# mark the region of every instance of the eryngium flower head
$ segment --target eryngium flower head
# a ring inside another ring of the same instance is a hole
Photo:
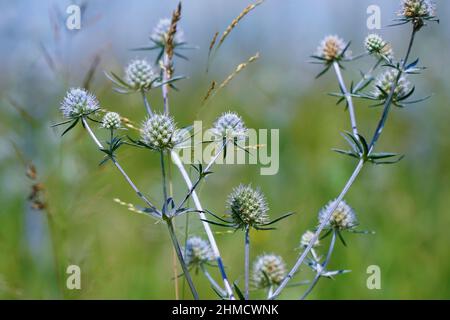
[[[389,59],[393,58],[393,52],[391,47],[387,42],[382,39],[382,37],[377,34],[373,33],[368,35],[365,40],[365,49],[366,49],[368,53],[377,55],[378,56],[383,56]]]
[[[391,91],[391,90],[394,85],[398,74],[398,70],[392,69],[387,71],[382,74],[376,79],[375,84],[373,95],[377,98],[381,100],[386,99]],[[399,80],[395,88],[393,97],[393,101],[397,101],[401,99],[406,96],[409,92],[411,88],[411,84],[410,83],[405,76],[402,75]]]
[[[84,89],[80,88],[72,88],[68,90],[61,104],[60,109],[63,114],[65,118],[75,118],[95,112],[99,107],[99,102],[95,96]]]
[[[106,129],[119,129],[121,126],[121,118],[119,114],[115,112],[107,112],[104,116],[102,120],[101,126]]]
[[[301,239],[300,244],[301,247],[305,248],[308,246],[312,239],[315,233],[309,230],[308,230],[302,235]],[[319,238],[318,240],[317,238],[312,247],[316,247],[320,245]]]
[[[214,260],[213,252],[208,242],[199,237],[190,237],[187,241],[185,251],[184,249],[185,255],[185,262],[189,267],[194,266],[199,266],[205,263],[208,263]]]
[[[399,14],[401,16],[408,19],[422,19],[431,18],[435,16],[435,4],[430,0],[403,0]]]
[[[159,44],[166,44],[168,37],[169,30],[171,25],[171,20],[167,18],[166,18],[159,20],[159,21],[157,25],[153,30],[153,31],[151,35],[151,39],[155,42]],[[178,26],[174,37],[173,43],[175,46],[184,42],[184,33],[182,29]]]
[[[145,60],[141,60],[138,59],[131,61],[128,65],[125,70],[125,79],[128,84],[133,88],[137,90],[143,89],[147,89],[155,79],[156,77],[150,64]]]
[[[254,189],[249,185],[242,185],[242,184],[232,190],[232,192],[228,198],[227,203],[231,213],[231,216],[236,228],[257,227],[257,226],[268,222],[268,214],[267,216],[268,206],[264,196],[258,189]]]
[[[164,114],[154,114],[147,119],[144,123],[142,129],[142,138],[145,143],[150,147],[154,149],[163,151],[172,149],[178,142],[178,131],[175,123],[173,118]]]
[[[242,139],[246,137],[247,129],[241,117],[233,112],[225,112],[216,120],[212,128],[212,132],[217,139]]]
[[[348,52],[344,52],[347,45],[344,40],[336,35],[329,35],[324,38],[318,47],[316,55],[321,58],[322,58],[327,62],[332,62],[341,59],[344,54],[344,58],[349,57]]]
[[[267,288],[276,285],[278,285],[282,282],[286,275],[286,267],[283,259],[279,256],[272,254],[265,254],[258,257],[253,266],[252,279],[254,284],[256,288],[261,289]]]
[[[330,219],[325,226],[329,228],[334,228],[340,230],[345,230],[354,228],[356,226],[357,222],[356,216],[354,211],[346,202],[342,200],[332,214]],[[330,209],[335,205],[336,200],[331,201],[321,209],[318,216],[320,224],[322,224],[326,219]]]

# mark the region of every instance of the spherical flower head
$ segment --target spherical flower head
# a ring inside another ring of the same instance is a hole
[[[199,266],[205,263],[213,262],[214,258],[213,252],[208,242],[199,237],[190,237],[187,241],[185,251],[184,249],[185,255],[185,262],[189,267],[194,266]]]
[[[435,4],[430,0],[403,0],[402,2],[401,9],[399,15],[404,17],[408,19],[413,19],[430,18],[435,16]]]
[[[368,53],[377,55],[378,56],[383,56],[389,59],[393,58],[393,52],[391,46],[378,35],[373,33],[368,35],[365,40],[365,48]]]
[[[265,254],[258,257],[253,266],[252,279],[254,284],[256,288],[261,289],[267,288],[276,285],[278,285],[282,282],[286,275],[286,268],[285,264],[283,260],[280,256],[272,254]]]
[[[378,77],[375,82],[374,92],[373,93],[375,97],[381,100],[386,99],[391,91],[391,90],[394,85],[398,74],[398,70],[392,69],[385,72]],[[406,95],[407,95],[410,90],[411,86],[410,82],[408,81],[406,77],[402,75],[400,78],[394,91],[393,100],[397,101]]]
[[[61,104],[60,109],[63,114],[65,118],[75,118],[95,112],[99,107],[99,102],[95,96],[84,89],[80,88],[71,88],[66,94]]]
[[[153,30],[152,34],[151,35],[151,39],[155,42],[161,44],[166,44],[168,37],[169,30],[171,25],[171,20],[167,18],[166,18],[159,20],[159,21],[157,25]],[[174,41],[174,45],[177,45],[184,42],[184,33],[182,29],[178,26],[174,37],[173,43]]]
[[[175,123],[173,118],[164,114],[152,114],[144,123],[142,129],[142,138],[145,143],[152,148],[160,151],[169,150],[173,149],[175,145],[179,142],[178,136],[178,131]]]
[[[314,237],[314,232],[313,232],[309,230],[303,234],[301,238],[300,245],[301,247],[306,248]],[[320,245],[319,238],[318,240],[317,238],[312,247],[316,247]]]
[[[336,229],[341,230],[346,230],[354,228],[356,226],[357,222],[356,216],[354,211],[345,201],[341,201],[331,216],[330,220],[326,224],[327,227]],[[334,200],[329,202],[326,206],[321,209],[319,213],[319,223],[322,224],[326,219],[330,209],[335,206],[336,200]]]
[[[121,118],[119,114],[115,112],[107,112],[104,116],[102,120],[101,126],[106,129],[119,129],[121,126]]]
[[[245,138],[247,133],[247,129],[241,117],[233,112],[225,112],[216,120],[211,131],[218,140],[225,139],[236,139],[240,140]]]
[[[268,222],[268,214],[267,216],[268,206],[264,196],[258,189],[254,189],[249,185],[239,185],[238,187],[234,188],[227,201],[228,207],[231,213],[231,216],[236,228],[257,227],[257,226]]]
[[[131,61],[128,65],[125,70],[125,79],[128,84],[129,85],[136,90],[147,89],[152,83],[155,80],[156,76],[150,64],[145,60],[141,60],[138,59]]]
[[[343,57],[346,58],[350,57],[348,51],[344,53],[347,43],[341,38],[336,35],[329,35],[324,38],[318,47],[316,55],[322,58],[327,62],[332,62],[338,60]]]

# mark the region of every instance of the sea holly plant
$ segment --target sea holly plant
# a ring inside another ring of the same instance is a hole
[[[184,278],[195,300],[205,296],[197,290],[192,274],[202,273],[220,299],[250,299],[252,290],[264,290],[268,300],[278,298],[285,289],[307,285],[298,296],[301,300],[307,298],[321,278],[334,278],[351,271],[344,269],[330,270],[329,265],[336,245],[347,246],[346,233],[371,234],[359,229],[356,212],[344,199],[363,168],[370,164],[393,164],[404,158],[397,153],[374,151],[386,124],[393,106],[404,107],[424,100],[424,98],[412,100],[415,90],[410,81],[424,70],[417,59],[409,61],[417,34],[428,22],[437,21],[434,2],[424,0],[403,0],[395,25],[410,24],[411,34],[406,53],[400,58],[394,54],[393,45],[377,34],[369,34],[361,45],[364,53],[354,57],[350,49],[351,43],[336,35],[324,37],[312,58],[314,63],[323,66],[318,78],[333,70],[340,90],[330,95],[337,98],[337,104],[345,102],[345,110],[349,115],[350,130],[341,133],[348,147],[332,149],[357,163],[339,195],[319,210],[317,226],[303,232],[299,231],[300,253],[294,265],[289,269],[282,257],[274,253],[259,254],[250,269],[250,233],[273,230],[278,222],[293,215],[289,212],[270,221],[268,204],[262,191],[251,184],[241,184],[232,190],[225,206],[228,211],[224,214],[213,208],[204,208],[197,192],[198,187],[214,177],[212,168],[221,155],[225,157],[229,147],[242,148],[241,143],[247,139],[248,130],[241,116],[232,111],[221,114],[211,128],[212,140],[205,142],[217,144],[209,162],[192,165],[195,181],[182,162],[177,150],[184,147],[190,135],[190,127],[181,128],[169,107],[170,92],[175,88],[173,83],[186,77],[175,75],[175,58],[188,59],[179,51],[189,48],[179,23],[181,19],[181,3],[173,12],[171,19],[162,19],[154,29],[150,37],[150,45],[135,49],[146,54],[157,52],[154,65],[144,58],[131,60],[122,76],[112,72],[105,73],[118,94],[141,93],[143,108],[147,114],[139,128],[119,134],[128,120],[116,112],[103,110],[95,95],[82,88],[70,88],[61,102],[60,110],[66,120],[54,126],[64,126],[63,135],[81,124],[103,156],[100,165],[114,165],[141,201],[141,206],[133,205],[136,210],[166,226],[182,272],[174,274],[173,281]],[[119,161],[122,148],[139,148],[159,158],[160,179],[162,198],[152,202],[133,181]],[[230,228],[233,235],[244,231],[244,256],[243,260],[244,291],[239,280],[229,280],[213,228]],[[355,101],[370,100],[383,109],[371,139],[365,137],[357,123]],[[181,243],[174,223],[180,216],[196,215],[204,230],[204,235],[185,234],[185,242]],[[351,65],[355,59],[368,59],[370,68],[348,86],[344,79],[343,70]],[[172,183],[171,166],[175,166],[184,181],[186,192],[180,195],[172,194]],[[219,41],[219,46],[242,18],[262,2],[247,7],[228,27]],[[157,88],[161,90],[162,110],[153,109],[146,95],[152,92],[152,99],[156,99]],[[302,265],[313,272],[314,278],[294,283],[289,283],[302,272]],[[95,128],[107,133],[104,141],[97,136]],[[218,268],[220,281],[210,273],[210,268]],[[217,33],[211,44],[211,49],[215,44]]]

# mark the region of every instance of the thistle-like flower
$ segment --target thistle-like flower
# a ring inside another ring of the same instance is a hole
[[[268,206],[264,196],[258,189],[254,189],[249,185],[241,185],[233,189],[232,193],[229,195],[227,203],[236,229],[250,227],[259,228],[257,227],[268,223],[268,214],[267,216]]]
[[[346,202],[342,200],[332,214],[330,219],[326,225],[329,228],[335,229],[339,231],[353,229],[357,225],[357,221],[356,216],[354,211]],[[329,213],[330,208],[335,205],[336,200],[331,201],[320,210],[318,217],[320,224],[324,222],[327,217]]]
[[[210,263],[214,260],[214,256],[211,248],[208,242],[199,237],[194,236],[189,238],[186,243],[186,247],[184,251],[185,253],[185,260],[186,264],[190,267],[198,267],[206,263]]]
[[[104,116],[101,124],[102,128],[109,129],[117,129],[121,128],[121,118],[119,114],[115,112],[107,112]]]
[[[170,150],[174,148],[180,141],[179,137],[178,130],[175,123],[173,118],[169,116],[162,114],[154,114],[147,119],[144,123],[141,131],[142,135],[142,139],[145,144],[149,147],[153,149],[161,151]]]
[[[409,19],[418,18],[430,18],[435,16],[435,4],[430,0],[403,0],[402,2],[401,9],[399,15]]]
[[[307,230],[302,236],[301,238],[300,245],[302,248],[306,248],[308,246],[312,239],[314,235],[314,232]],[[316,247],[320,245],[319,238],[318,240],[317,238],[312,247]]]
[[[398,70],[392,69],[380,75],[375,81],[373,95],[376,99],[383,100],[387,99],[392,88],[395,84],[396,78],[397,80]],[[410,83],[405,76],[402,75],[398,81],[394,91],[393,100],[395,102],[401,101],[408,97],[412,89]]]
[[[279,256],[272,254],[265,254],[258,257],[253,266],[252,278],[254,286],[259,289],[263,289],[278,285],[282,282],[286,275],[286,267],[283,259]]]
[[[138,59],[131,61],[128,65],[125,70],[125,79],[128,85],[132,88],[136,90],[146,90],[150,88],[152,83],[154,82],[157,77],[153,71],[152,66],[145,60],[141,60]]]
[[[349,58],[350,54],[347,50],[348,44],[341,38],[336,35],[329,35],[324,38],[320,44],[317,49],[316,56],[317,57],[323,60],[327,63],[330,63],[334,61],[338,61],[344,58]]]
[[[97,99],[94,95],[90,93],[86,90],[81,88],[72,88],[69,89],[60,106],[60,109],[64,116],[65,117],[71,119],[77,118],[93,113],[99,109],[99,103]]]
[[[160,19],[158,23],[154,29],[150,37],[152,41],[160,45],[165,45],[167,41],[169,35],[169,31],[171,24],[171,20],[167,18],[163,18],[165,19]],[[180,45],[180,44],[184,43],[184,34],[183,30],[178,27],[177,28],[173,42],[174,46]]]
[[[366,38],[364,44],[365,44],[365,48],[369,54],[372,54],[378,57],[382,57],[385,58],[389,60],[393,58],[393,51],[391,46],[386,41],[382,39],[382,37],[377,34],[373,33],[374,34],[369,34]]]
[[[237,113],[233,112],[225,112],[216,120],[213,126],[212,131],[213,134],[217,140],[236,140],[234,139],[240,140],[245,138],[247,133],[247,129],[241,117]]]

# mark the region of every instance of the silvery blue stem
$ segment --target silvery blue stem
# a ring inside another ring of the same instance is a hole
[[[330,207],[326,217],[314,234],[308,245],[302,253],[292,269],[271,297],[269,299],[276,299],[287,284],[297,271],[318,238],[321,232],[330,219],[332,214],[336,209],[346,194],[356,178],[358,176],[364,165],[364,161],[362,158],[350,177],[341,193],[335,202],[333,206]],[[369,146],[369,154],[372,152],[379,137],[383,129],[389,113],[390,107],[392,103],[396,85],[401,76],[401,71],[399,70],[397,79],[392,87],[385,104],[382,116],[378,124],[373,137]],[[403,68],[406,66],[408,58],[410,54],[414,40],[416,31],[414,26],[405,57],[403,61]]]
[[[353,102],[351,95],[348,91],[342,76],[339,65],[336,61],[332,63],[342,92],[345,96],[345,98],[347,102],[351,125],[353,133],[356,138],[358,138],[358,132],[356,118],[354,109]]]
[[[175,233],[171,219],[166,219],[166,221],[171,239],[177,255],[181,266],[183,270],[183,273],[187,281],[193,296],[195,300],[198,300],[199,298],[198,294],[192,280],[190,273],[186,264],[184,260],[182,252],[178,241],[176,237]]]
[[[201,268],[201,269],[205,276],[208,280],[212,286],[221,296],[225,296],[227,294],[223,289],[221,286],[219,286],[212,276],[210,274],[204,265],[202,263]]]
[[[224,284],[226,290],[228,294],[230,299],[234,300],[234,296],[233,291],[229,283],[218,247],[209,223],[205,221],[206,219],[203,208],[199,199],[194,189],[192,193],[192,198],[201,220],[209,241],[219,268]],[[193,186],[192,182],[178,155],[174,150],[171,153],[174,164],[176,165],[182,175],[185,182],[190,190]]]
[[[249,275],[250,255],[250,247],[249,230],[249,226],[246,226],[245,233],[245,293],[244,295],[246,300],[250,299],[249,298]]]
[[[155,208],[155,207],[142,193],[133,182],[126,173],[119,163],[115,158],[112,158],[111,160],[124,177],[128,183],[140,198],[151,208]],[[95,143],[98,147],[99,149],[103,149],[103,146],[93,132],[85,118],[83,116],[82,121],[84,126]]]
[[[164,53],[163,58],[163,80],[164,84],[162,86],[162,91],[164,108],[164,112],[167,116],[169,113],[169,103],[168,90],[169,90],[168,86],[169,86],[166,82],[170,80],[169,78],[168,69],[170,66],[170,61],[168,56],[167,53]]]

